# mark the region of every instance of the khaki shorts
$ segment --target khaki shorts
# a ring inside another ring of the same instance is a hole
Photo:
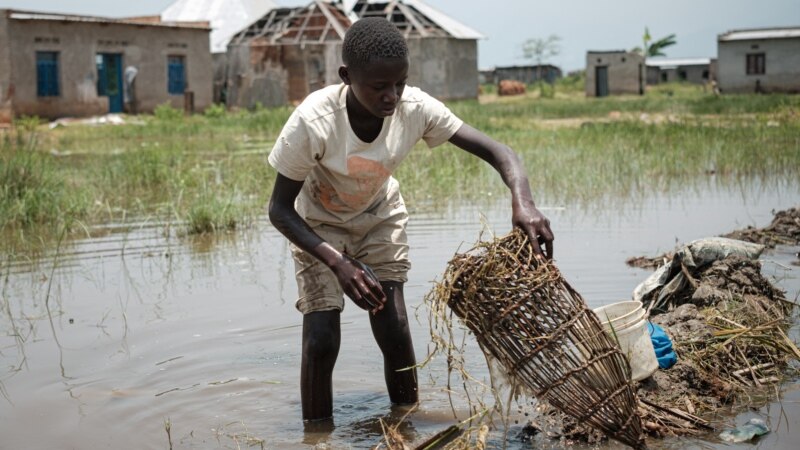
[[[390,190],[386,198],[345,224],[310,224],[313,230],[323,239],[338,250],[366,264],[373,270],[380,281],[406,282],[409,268],[407,236],[405,229],[408,219],[408,214],[399,191],[397,188]],[[317,311],[342,310],[345,304],[343,291],[334,273],[316,258],[292,245],[292,253],[294,258],[299,297],[296,303],[297,309],[304,314]]]

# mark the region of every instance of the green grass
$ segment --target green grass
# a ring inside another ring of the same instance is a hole
[[[0,229],[59,224],[65,221],[67,217],[82,216],[86,213],[90,200],[85,189],[62,175],[53,157],[37,150],[38,146],[36,135],[29,123],[16,123],[18,131],[14,136],[5,135],[0,145]]]
[[[500,98],[488,93],[478,101],[450,102],[449,107],[467,122],[521,153],[538,203],[555,204],[613,198],[630,198],[706,182],[712,172],[716,183],[736,183],[744,179],[771,180],[778,183],[797,179],[800,173],[800,96],[774,95],[715,96],[691,85],[665,85],[649,90],[647,95],[588,99],[582,96],[582,78],[576,77],[556,83],[554,98],[541,98],[534,86],[525,97]],[[126,125],[98,126],[73,125],[49,129],[28,118],[3,134],[0,155],[0,229],[52,228],[69,216],[85,223],[119,222],[135,217],[155,217],[179,223],[185,233],[203,233],[247,227],[263,214],[276,175],[265,159],[292,108],[228,112],[216,106],[201,115],[187,116],[164,105],[152,116],[129,117]],[[448,144],[432,151],[419,144],[396,173],[408,203],[415,208],[455,198],[478,199],[505,192],[499,177],[486,164]]]

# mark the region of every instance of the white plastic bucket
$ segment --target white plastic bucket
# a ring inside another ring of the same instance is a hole
[[[645,379],[658,369],[658,363],[647,326],[646,315],[641,303],[637,301],[627,301],[608,305],[594,310],[598,316],[607,334],[617,342],[624,355],[628,358],[632,373],[632,380],[637,381]]]
[[[606,330],[627,328],[631,325],[636,323],[644,317],[645,312],[640,301],[625,301],[607,305],[594,309],[594,310]]]

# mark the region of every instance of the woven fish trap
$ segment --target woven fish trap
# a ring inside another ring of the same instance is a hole
[[[566,281],[552,263],[537,260],[525,234],[517,230],[490,243],[482,243],[466,253],[458,254],[450,261],[439,292],[450,308],[474,334],[482,349],[501,364],[510,380],[574,418],[600,430],[608,436],[635,448],[644,448],[644,436],[628,362],[617,346],[603,331],[600,321],[581,296]]]

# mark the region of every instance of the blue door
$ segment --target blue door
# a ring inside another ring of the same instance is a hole
[[[109,97],[109,112],[116,113],[123,111],[123,93],[122,70],[122,54],[101,53],[97,55],[96,61],[98,74],[97,89],[98,95]]]

